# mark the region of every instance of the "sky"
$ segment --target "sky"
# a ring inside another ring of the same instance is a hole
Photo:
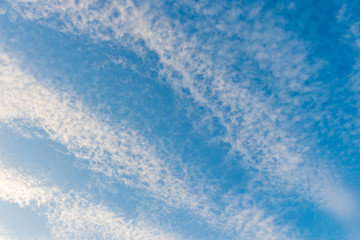
[[[360,3],[356,1],[273,0],[267,1],[231,1],[181,0],[177,1],[99,0],[0,0],[0,240],[85,239],[166,240],[359,240],[360,234]]]

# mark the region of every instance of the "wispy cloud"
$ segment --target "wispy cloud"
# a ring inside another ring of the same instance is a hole
[[[297,229],[292,226],[281,223],[276,215],[270,215],[260,208],[256,206],[251,196],[244,196],[240,197],[237,195],[233,196],[230,194],[224,195],[224,200],[227,204],[220,216],[221,221],[224,223],[224,228],[235,233],[234,236],[235,239],[286,239],[302,239]]]
[[[338,11],[337,18],[339,26],[342,28],[340,39],[341,44],[351,49],[353,51],[346,54],[347,58],[352,61],[352,71],[345,75],[342,80],[345,84],[344,92],[345,92],[346,106],[349,108],[355,108],[355,111],[350,111],[337,110],[339,116],[340,116],[343,123],[333,127],[338,127],[342,128],[341,137],[346,143],[347,145],[355,143],[359,147],[360,141],[358,141],[360,122],[360,97],[359,99],[360,85],[358,80],[360,77],[360,22],[357,16],[359,6],[355,3],[346,1]]]
[[[24,174],[17,170],[2,163],[0,165],[0,199],[7,202],[19,205],[20,207],[29,206],[37,208],[47,217],[53,239],[127,239],[180,239],[173,234],[167,233],[149,225],[144,223],[140,220],[126,220],[121,214],[112,212],[108,208],[101,204],[95,204],[83,197],[78,193],[71,191],[67,192],[63,192],[60,188],[46,185],[40,180],[31,176]]]
[[[200,216],[213,226],[247,239],[255,235],[263,239],[290,239],[293,234],[289,232],[289,228],[280,225],[275,221],[275,217],[270,217],[253,204],[249,207],[241,204],[236,205],[217,205],[203,193],[193,189],[189,183],[179,178],[175,178],[163,160],[157,157],[155,152],[149,143],[135,132],[130,130],[124,126],[112,126],[107,124],[93,114],[74,97],[67,93],[60,93],[39,83],[36,79],[18,66],[15,59],[11,58],[5,52],[1,52],[0,57],[0,94],[0,119],[4,122],[9,122],[15,119],[42,129],[48,134],[49,138],[64,145],[79,158],[89,160],[90,169],[103,173],[112,179],[128,185],[141,188],[149,192],[151,196],[161,200],[171,206],[184,208]],[[53,188],[46,190],[44,186],[40,188],[35,180],[26,180],[22,182],[29,182],[30,186],[25,187],[19,183],[20,194],[4,191],[2,197],[22,205],[27,205],[34,201],[36,205],[42,206],[47,204],[54,195]],[[79,205],[84,204],[79,200]],[[53,219],[61,219],[60,216]]]
[[[207,42],[194,35],[188,35],[182,31],[182,26],[161,14],[154,13],[149,5],[138,7],[130,1],[119,3],[114,1],[108,2],[101,6],[94,2],[90,2],[78,4],[73,1],[57,2],[41,1],[33,2],[15,1],[11,4],[22,16],[32,19],[38,19],[61,30],[88,34],[96,39],[121,41],[122,44],[130,44],[129,38],[133,40],[144,40],[149,49],[156,52],[164,66],[163,72],[175,90],[180,93],[184,89],[189,89],[192,97],[200,106],[205,106],[210,116],[217,118],[220,124],[226,128],[226,133],[222,140],[231,144],[232,150],[242,158],[240,164],[262,178],[272,189],[295,192],[325,208],[338,214],[351,213],[354,208],[353,204],[341,204],[347,211],[340,207],[329,192],[343,191],[340,181],[334,172],[319,161],[313,162],[305,157],[310,147],[300,144],[295,136],[281,125],[289,116],[287,111],[293,113],[301,98],[287,98],[290,92],[304,93],[312,90],[304,83],[309,77],[316,74],[319,65],[312,66],[307,63],[306,45],[277,26],[271,13],[261,11],[262,4],[246,6],[236,12],[236,6],[224,14],[232,17],[224,18],[224,22],[216,23],[217,34],[238,34],[238,40],[224,45],[221,41]],[[263,93],[253,93],[251,86],[258,75],[250,68],[258,68],[269,75],[281,104],[292,104],[296,107],[284,108],[280,106],[274,106]],[[195,6],[196,11],[211,20],[208,25],[214,24],[214,16],[220,12],[205,6]],[[258,63],[246,65],[247,62],[233,62],[241,54]],[[229,71],[229,65],[224,63],[228,62],[247,66],[237,70]],[[62,24],[60,28],[48,18],[56,13]],[[179,78],[174,77],[174,72],[182,74]],[[215,49],[220,53],[214,53],[208,49]],[[239,17],[246,19],[246,21],[238,21]],[[200,26],[207,30],[210,26]],[[135,46],[133,51],[139,51]],[[240,51],[235,49],[239,45]]]
[[[66,146],[76,157],[88,160],[91,169],[102,173],[122,183],[148,190],[152,196],[165,201],[172,206],[183,205],[191,209],[198,209],[204,200],[201,196],[190,193],[187,184],[182,180],[174,177],[164,161],[157,156],[152,146],[142,137],[130,129],[120,125],[115,128],[100,120],[76,99],[67,93],[59,93],[38,83],[33,77],[16,66],[6,53],[1,52],[1,89],[1,107],[0,119],[6,123],[15,119],[22,120],[33,126],[41,128],[48,134],[49,138]]]
[[[11,236],[12,234],[10,233],[6,227],[1,224],[0,225],[0,240],[13,240],[17,239],[15,237]]]

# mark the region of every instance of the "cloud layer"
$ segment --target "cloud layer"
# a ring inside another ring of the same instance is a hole
[[[163,201],[170,206],[182,208],[191,212],[217,228],[226,228],[228,232],[240,234],[240,236],[248,238],[255,235],[267,239],[276,238],[281,239],[289,233],[287,227],[277,226],[274,221],[274,217],[268,216],[265,212],[253,205],[249,207],[243,203],[239,195],[240,204],[216,204],[203,193],[197,191],[203,186],[191,187],[189,182],[174,177],[161,158],[156,157],[156,153],[146,140],[127,128],[121,126],[113,127],[103,122],[93,115],[77,100],[68,94],[62,94],[43,86],[34,78],[14,64],[15,60],[11,58],[3,51],[1,57],[1,111],[1,120],[6,123],[15,120],[23,122],[30,126],[43,129],[48,135],[51,140],[61,143],[78,158],[88,160],[90,169],[99,172],[120,183],[145,190],[153,197]],[[39,206],[49,201],[53,197],[52,190],[46,191],[42,188],[35,191],[38,195],[26,194],[30,187],[26,187],[21,194],[14,195],[15,198],[23,195],[24,199],[12,199],[15,203],[28,205],[34,198]]]
[[[172,167],[172,153],[159,153],[155,141],[144,136],[124,122],[111,122],[80,101],[81,97],[67,91],[54,89],[51,82],[43,83],[24,68],[25,64],[11,57],[4,51],[0,51],[0,120],[13,127],[19,124],[44,130],[49,140],[62,144],[77,158],[87,160],[89,169],[100,173],[110,179],[140,191],[153,201],[160,202],[174,211],[183,210],[191,216],[192,221],[204,222],[213,230],[238,239],[292,239],[299,235],[296,229],[284,224],[290,211],[304,211],[311,204],[311,214],[326,214],[345,225],[359,218],[357,193],[349,182],[348,172],[352,169],[357,174],[359,165],[351,164],[359,154],[353,146],[357,144],[358,108],[357,87],[358,65],[357,61],[349,75],[331,66],[340,61],[317,50],[316,39],[325,33],[319,31],[317,36],[310,36],[300,22],[310,21],[317,6],[305,13],[300,10],[309,3],[295,2],[233,2],[212,3],[185,0],[174,3],[151,1],[145,3],[134,1],[74,1],[16,0],[8,2],[8,7],[29,24],[45,26],[73,37],[79,36],[91,39],[93,44],[126,48],[157,71],[158,75],[185,105],[179,104],[193,128],[193,133],[202,141],[228,147],[224,152],[228,159],[242,168],[249,178],[243,185],[223,186],[219,179],[206,179],[207,170],[200,169],[198,173]],[[358,23],[349,19],[347,5],[339,5],[338,14],[329,13],[321,15],[348,27],[348,32],[330,29],[323,30],[332,36],[344,33],[342,41],[348,41],[358,54]],[[26,195],[18,199],[3,195],[12,201],[28,205]],[[46,192],[39,191],[36,201],[48,202]],[[314,33],[316,27],[323,28],[318,18],[308,32]],[[339,39],[325,40],[324,47],[339,41]],[[293,16],[299,16],[299,22],[288,22]],[[201,166],[186,159],[194,168]],[[112,61],[116,64],[126,64],[126,61]],[[80,207],[87,204],[78,199]],[[137,72],[135,64],[129,70]],[[155,78],[154,84],[164,84]],[[145,118],[144,122],[157,120]],[[206,176],[198,183],[199,176]]]
[[[71,238],[78,239],[82,238],[91,239],[174,239],[179,239],[170,234],[136,221],[126,220],[121,214],[112,212],[108,208],[101,204],[95,204],[84,198],[78,193],[72,191],[64,192],[58,187],[48,186],[38,179],[20,172],[1,163],[0,178],[1,182],[0,187],[1,191],[0,200],[16,204],[20,207],[31,206],[39,209],[47,218],[51,230],[51,234],[54,239],[67,239]]]
[[[286,191],[296,192],[319,205],[329,209],[339,215],[352,212],[353,206],[349,204],[347,212],[331,198],[327,191],[343,191],[341,184],[334,173],[320,161],[315,162],[305,157],[310,146],[304,145],[282,124],[289,118],[288,113],[298,114],[290,105],[299,106],[302,98],[289,98],[289,92],[305,93],[313,91],[314,86],[304,84],[310,77],[316,75],[321,62],[312,66],[307,61],[306,44],[276,26],[278,20],[274,18],[271,11],[262,11],[263,4],[246,5],[236,11],[236,5],[230,6],[230,10],[216,10],[211,6],[195,4],[194,11],[207,20],[199,23],[198,34],[187,35],[177,21],[171,21],[165,14],[155,12],[153,7],[147,4],[138,6],[129,0],[121,3],[110,1],[101,6],[94,1],[80,4],[72,1],[59,2],[39,1],[35,3],[21,1],[21,3],[13,2],[12,6],[25,18],[36,19],[60,30],[89,35],[95,39],[117,41],[130,46],[137,52],[142,44],[133,44],[143,40],[149,50],[156,52],[164,66],[163,73],[178,94],[184,89],[189,89],[192,98],[200,105],[208,110],[203,118],[216,118],[220,125],[226,129],[225,135],[219,138],[231,145],[233,151],[242,158],[240,164],[251,171],[258,172],[265,182]],[[286,108],[267,102],[267,97],[260,93],[254,94],[250,88],[258,74],[250,69],[257,67],[253,65],[230,71],[228,62],[235,61],[237,54],[243,55],[252,61],[256,61],[258,69],[269,73],[270,84],[282,103],[286,103]],[[218,18],[216,34],[235,35],[239,41],[244,41],[238,51],[234,46],[237,42],[224,42],[220,39],[204,41],[201,37]],[[50,17],[57,14],[63,25],[59,28]],[[331,190],[324,189],[324,186],[333,186]],[[235,76],[241,80],[237,82],[232,81]],[[212,49],[217,49],[219,53],[212,53]],[[218,14],[229,17],[217,18]],[[237,21],[241,16],[246,21]],[[173,77],[176,72],[181,77]],[[218,50],[218,46],[221,41],[222,45]],[[184,5],[191,6],[186,1]],[[207,45],[209,49],[202,47]]]

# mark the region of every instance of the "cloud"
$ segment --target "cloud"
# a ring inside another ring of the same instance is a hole
[[[345,2],[338,11],[338,13],[336,17],[338,22],[344,22],[342,21],[346,20],[345,14],[347,10],[347,5]]]
[[[82,194],[71,191],[67,192],[63,192],[60,188],[46,185],[40,180],[28,175],[23,174],[17,170],[5,165],[6,164],[0,163],[0,199],[7,202],[16,204],[20,207],[29,206],[38,208],[47,217],[53,239],[127,239],[179,239],[175,235],[164,232],[156,228],[149,226],[141,221],[137,220],[126,220],[121,214],[112,212],[102,204],[94,204],[80,195]]]
[[[234,237],[236,239],[289,239],[302,239],[302,238],[295,228],[289,225],[281,224],[278,220],[278,216],[274,215],[270,215],[263,210],[257,207],[250,195],[240,197],[236,195],[226,194],[224,197],[224,201],[228,203],[220,216],[221,221],[225,223],[225,228],[235,232]]]
[[[0,240],[15,240],[16,238],[12,236],[13,234],[12,235],[4,225],[0,224]]]
[[[247,10],[245,6],[235,19],[250,17],[252,21],[223,20],[229,11],[222,13],[224,17],[218,17],[219,11],[213,15],[205,13],[208,9],[198,6],[199,12],[210,26],[202,25],[197,30],[205,32],[215,24],[220,30],[214,34],[230,36],[237,35],[241,42],[234,42],[203,40],[195,34],[189,39],[181,30],[181,26],[172,27],[168,24],[153,24],[146,30],[142,29],[140,34],[150,49],[158,53],[162,62],[170,68],[168,76],[174,88],[179,92],[184,88],[188,88],[199,105],[208,108],[210,117],[216,117],[226,131],[223,141],[230,143],[233,151],[241,156],[241,165],[248,169],[255,175],[259,173],[264,185],[279,191],[286,191],[295,192],[307,199],[316,203],[319,207],[341,215],[346,212],[350,214],[355,208],[353,200],[349,200],[351,193],[340,196],[345,201],[353,204],[346,204],[347,212],[340,205],[344,206],[322,189],[330,187],[330,192],[346,191],[335,171],[326,166],[326,161],[319,159],[315,162],[304,156],[309,156],[309,145],[300,144],[296,134],[289,132],[286,125],[290,118],[301,118],[297,109],[306,98],[290,97],[290,93],[302,94],[312,92],[316,86],[304,84],[311,77],[316,76],[318,70],[323,63],[321,61],[313,66],[307,62],[306,44],[278,27],[275,17],[269,12],[259,12],[254,16],[253,11],[257,6],[250,5]],[[257,77],[265,77],[272,83],[268,84],[277,96],[277,105],[269,98],[261,92],[253,92],[251,88],[252,80]],[[253,71],[254,65],[247,65],[247,61],[236,63],[245,66],[237,70],[229,71],[226,63],[232,62],[234,58],[243,55],[256,61],[259,68]],[[181,74],[183,78],[175,79],[170,77],[173,70]],[[264,76],[257,74],[258,70],[270,73]],[[215,49],[223,55],[218,55],[207,49]],[[172,43],[167,39],[176,39]],[[320,97],[315,100],[321,102]],[[238,77],[238,82],[233,81]]]
[[[192,35],[187,34],[179,23],[153,11],[150,5],[137,6],[130,1],[121,3],[110,1],[101,6],[95,2],[77,3],[73,1],[38,1],[34,3],[23,1],[12,1],[12,5],[24,18],[35,19],[59,30],[89,35],[95,39],[117,41],[125,45],[131,45],[135,52],[141,53],[142,46],[139,40],[143,40],[150,50],[156,52],[164,66],[163,71],[169,82],[179,94],[184,88],[189,90],[193,99],[201,106],[205,106],[210,117],[215,117],[226,130],[222,140],[231,144],[233,152],[242,158],[240,164],[259,177],[269,186],[267,190],[286,191],[295,192],[319,206],[339,214],[344,210],[328,192],[344,191],[341,183],[333,169],[306,157],[309,147],[300,143],[294,134],[283,125],[293,114],[298,114],[297,108],[304,99],[300,97],[288,98],[291,92],[304,93],[311,92],[314,86],[307,86],[306,80],[315,75],[322,63],[312,66],[307,61],[306,44],[277,26],[273,15],[269,12],[261,11],[261,5],[254,5],[235,11],[237,6],[228,11],[223,12],[224,17],[231,10],[231,17],[217,23],[220,18],[215,18],[221,11],[199,4],[193,8],[209,22],[197,28],[206,31],[216,26],[215,34],[236,35],[239,41],[229,42],[216,41],[216,37],[207,41],[201,38],[201,33]],[[287,107],[274,106],[262,92],[253,92],[251,87],[257,77],[264,77],[251,69],[261,70],[271,80],[270,85],[278,95],[279,102]],[[177,187],[176,194],[170,191],[168,196],[183,196],[187,194]],[[229,71],[231,63],[245,66],[238,70]],[[189,208],[196,209],[199,205],[192,200],[187,203]],[[241,62],[235,62],[239,55],[243,55],[245,60]],[[352,212],[353,206],[345,204],[348,209],[343,212]],[[57,25],[49,16],[56,16]],[[173,72],[180,73],[180,77],[175,78]],[[297,119],[301,118],[300,114],[293,117]],[[208,49],[216,49],[217,54]],[[331,190],[322,191],[329,186]],[[247,21],[238,21],[243,17]],[[59,19],[63,25],[58,26]]]
[[[296,134],[289,132],[286,123],[290,118],[301,119],[298,109],[304,99],[300,97],[289,97],[290,93],[308,93],[314,90],[314,86],[309,86],[305,83],[310,77],[315,76],[323,63],[313,65],[308,62],[306,44],[281,28],[276,26],[277,22],[271,12],[261,11],[261,5],[251,5],[237,11],[236,6],[230,10],[222,12],[224,16],[231,12],[228,18],[215,18],[221,11],[199,4],[194,7],[197,14],[201,14],[207,21],[199,23],[198,29],[204,29],[201,33],[192,35],[186,33],[181,24],[153,11],[150,5],[138,7],[130,1],[120,2],[108,2],[102,6],[93,1],[79,4],[74,1],[57,2],[53,1],[21,2],[12,1],[12,6],[24,17],[38,20],[60,30],[89,35],[95,39],[117,41],[125,45],[131,45],[135,52],[141,53],[142,47],[138,40],[143,40],[149,49],[157,53],[164,66],[163,72],[174,89],[179,93],[184,89],[188,89],[199,106],[205,106],[208,114],[203,117],[215,117],[226,130],[222,140],[231,144],[233,152],[242,158],[241,165],[262,179],[263,183],[269,186],[267,190],[286,191],[295,192],[307,199],[316,203],[320,207],[340,215],[353,212],[354,205],[350,194],[341,194],[341,200],[335,200],[331,192],[347,192],[341,182],[335,171],[326,166],[326,162],[320,159],[313,161],[308,156],[309,148],[307,144],[300,143]],[[277,95],[278,101],[286,107],[274,105],[263,92],[254,92],[251,85],[255,83],[256,78],[267,76],[270,85]],[[218,29],[213,34],[231,36],[236,35],[238,41],[223,42],[215,37],[205,41],[201,36],[214,26]],[[63,25],[59,26],[49,17],[56,15]],[[187,206],[192,209],[197,209],[199,205],[192,206],[193,201],[189,201]],[[230,70],[233,65],[243,65],[240,70]],[[237,62],[237,56],[244,56],[243,61]],[[175,78],[173,72],[180,73],[180,77]],[[259,74],[256,70],[261,70],[264,75]],[[241,17],[247,21],[238,21]],[[217,53],[208,49],[216,49]],[[322,100],[317,97],[316,102]]]
[[[275,19],[271,12],[261,11],[262,5],[258,4],[246,6],[238,11],[236,5],[228,11],[219,10],[200,4],[193,8],[207,20],[199,23],[198,29],[203,29],[197,34],[189,35],[177,21],[173,21],[164,15],[155,13],[150,5],[137,6],[130,1],[121,3],[110,1],[101,6],[92,1],[79,4],[72,1],[57,2],[53,1],[39,1],[35,3],[12,1],[12,5],[24,18],[35,19],[64,31],[89,35],[97,40],[116,41],[126,45],[131,45],[135,52],[141,53],[139,40],[143,40],[150,51],[156,52],[163,66],[162,72],[177,93],[181,93],[183,89],[188,89],[192,97],[200,106],[204,106],[208,114],[203,118],[215,117],[226,130],[222,140],[230,144],[234,153],[241,157],[240,165],[259,177],[269,186],[267,190],[286,191],[295,192],[307,199],[316,203],[319,207],[330,208],[334,211],[341,209],[330,203],[334,201],[321,189],[329,185],[335,192],[343,188],[335,173],[325,165],[306,158],[309,147],[300,143],[294,134],[288,131],[286,123],[292,115],[296,119],[302,119],[297,109],[304,99],[300,97],[289,97],[292,92],[305,93],[313,91],[314,86],[309,86],[305,83],[311,76],[315,76],[322,63],[312,65],[307,62],[306,44],[276,25]],[[277,95],[279,104],[286,104],[286,107],[275,106],[263,92],[254,92],[252,87],[257,77],[265,77],[271,80],[270,85]],[[237,41],[233,42],[215,38],[201,38],[202,34],[214,29],[214,23],[216,27],[214,34],[229,36],[237,35]],[[63,25],[59,27],[49,18],[55,14]],[[243,65],[242,69],[229,71],[231,64]],[[195,201],[188,201],[188,207],[196,210]],[[217,14],[226,15],[230,12],[232,17],[216,18]],[[244,61],[236,62],[238,55],[244,56]],[[177,187],[180,196],[185,193]],[[181,77],[174,77],[175,73],[179,73]],[[240,17],[247,21],[238,21]],[[259,75],[258,70],[266,75]],[[218,53],[209,50],[214,48]],[[352,206],[348,206],[350,213]]]
[[[205,199],[200,196],[190,193],[187,184],[182,180],[174,177],[164,160],[157,157],[153,148],[144,138],[125,126],[120,125],[115,128],[101,121],[76,99],[67,93],[58,93],[50,88],[46,88],[40,84],[30,75],[21,70],[18,66],[14,65],[7,54],[2,51],[0,57],[1,63],[0,90],[1,94],[0,119],[4,122],[10,122],[17,119],[26,122],[32,126],[39,127],[45,131],[51,139],[64,145],[78,158],[88,160],[91,169],[102,173],[118,181],[128,185],[148,190],[152,196],[165,201],[172,206],[183,205],[191,209],[197,209]]]
[[[48,134],[49,138],[66,146],[76,157],[88,160],[91,170],[98,171],[119,182],[127,185],[144,189],[153,197],[162,200],[168,205],[185,209],[201,217],[208,223],[223,231],[229,232],[246,239],[257,234],[263,239],[284,239],[293,235],[288,232],[288,228],[275,223],[274,217],[269,217],[260,209],[253,205],[248,209],[234,207],[226,207],[227,211],[222,211],[222,204],[216,204],[203,193],[193,189],[190,183],[179,178],[175,178],[163,160],[158,157],[150,144],[135,132],[123,126],[112,126],[107,124],[93,114],[74,97],[68,93],[56,91],[39,83],[36,79],[18,66],[15,60],[2,51],[0,55],[0,120],[12,124],[16,124],[14,120],[23,122],[32,126],[41,128]],[[5,178],[3,187],[19,184],[16,188],[11,188],[9,192],[3,191],[1,196],[9,201],[16,202],[19,206],[33,204],[39,206],[46,205],[53,197],[61,191],[53,188],[40,187],[36,179],[24,179],[20,182],[14,182],[6,183]],[[81,199],[69,205],[76,209],[78,205],[93,208]],[[64,215],[56,215],[56,217],[51,217],[49,221],[61,220]],[[89,216],[85,219],[91,219],[92,213],[89,209]],[[16,176],[16,173],[8,173],[7,176]],[[67,202],[60,202],[57,206],[61,206]],[[260,225],[265,231],[259,231]],[[61,214],[68,214],[64,209]],[[83,231],[80,224],[78,231]],[[19,189],[18,193],[11,189]],[[199,185],[198,189],[204,187]]]

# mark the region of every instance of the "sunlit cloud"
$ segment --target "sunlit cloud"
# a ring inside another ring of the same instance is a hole
[[[35,78],[23,71],[13,63],[7,53],[1,52],[1,108],[0,119],[4,122],[9,122],[15,119],[22,120],[32,126],[41,128],[48,134],[49,138],[64,145],[78,158],[89,160],[90,168],[117,180],[122,183],[148,190],[153,196],[168,202],[172,205],[185,205],[196,210],[204,199],[200,196],[192,195],[187,188],[186,183],[174,177],[164,161],[157,156],[152,146],[143,138],[127,127],[119,125],[115,128],[101,121],[76,99],[67,93],[59,93],[38,83]]]
[[[173,177],[170,170],[162,159],[156,157],[156,152],[144,138],[128,128],[119,126],[115,128],[103,122],[92,114],[86,107],[68,93],[60,93],[50,88],[46,88],[33,77],[21,69],[14,63],[17,61],[2,51],[0,68],[2,74],[0,78],[1,84],[1,113],[0,118],[2,122],[10,122],[16,120],[24,123],[29,126],[43,129],[51,140],[61,143],[78,158],[88,160],[90,169],[104,174],[110,178],[129,186],[144,189],[153,197],[161,200],[171,206],[188,210],[197,215],[216,228],[225,228],[227,232],[231,234],[235,233],[241,236],[248,238],[255,235],[265,239],[283,239],[285,235],[292,236],[288,227],[275,224],[274,217],[265,215],[264,211],[253,205],[249,206],[225,206],[225,211],[222,203],[216,204],[205,194],[194,189],[202,189],[202,186],[190,187],[191,183],[181,179]],[[26,187],[22,185],[14,189],[21,189],[21,193],[8,196],[3,192],[5,198],[21,205],[27,205],[35,199],[37,205],[41,206],[47,203],[53,196],[53,190],[46,190],[39,188]],[[33,186],[38,184],[23,180]],[[4,181],[4,187],[10,185]],[[260,232],[259,228],[264,228]]]
[[[1,182],[0,187],[0,199],[3,201],[16,204],[20,207],[28,206],[38,208],[47,218],[53,239],[66,239],[73,238],[78,239],[82,238],[91,239],[156,239],[180,239],[156,228],[146,225],[138,220],[128,221],[118,212],[114,213],[102,204],[95,204],[81,196],[82,195],[73,191],[64,192],[58,187],[45,185],[41,180],[22,173],[2,163],[0,164],[0,178]]]
[[[251,72],[238,76],[244,79],[243,84],[231,81],[234,72],[226,71],[227,66],[208,56],[208,52],[201,46],[203,40],[196,38],[196,35],[189,39],[180,26],[172,27],[165,16],[156,14],[149,5],[137,6],[129,0],[123,3],[109,2],[102,7],[96,8],[97,4],[93,2],[78,4],[71,1],[59,2],[45,2],[39,1],[35,4],[30,2],[12,3],[13,7],[23,16],[30,19],[38,19],[45,22],[53,14],[57,14],[64,25],[58,30],[87,34],[96,39],[120,41],[126,45],[131,44],[123,39],[130,36],[134,40],[144,40],[149,49],[156,52],[165,67],[163,71],[175,91],[181,93],[182,89],[189,89],[192,97],[201,106],[205,106],[209,115],[218,118],[221,125],[225,127],[226,133],[222,140],[231,144],[233,151],[242,157],[240,164],[250,170],[254,170],[264,176],[266,183],[287,191],[293,191],[320,205],[333,206],[333,211],[340,209],[328,202],[333,202],[321,188],[330,184],[335,191],[342,188],[340,183],[337,183],[325,165],[314,166],[310,159],[303,158],[308,148],[297,141],[296,137],[279,125],[283,120],[288,118],[283,108],[271,105],[262,94],[252,94],[248,86],[255,73]],[[278,94],[283,102],[297,105],[300,99],[288,97],[289,92],[309,92],[313,88],[304,84],[306,80],[315,75],[322,63],[312,66],[307,61],[306,48],[304,43],[277,27],[271,12],[262,16],[261,5],[253,6],[231,14],[243,17],[253,22],[230,20],[218,23],[219,32],[238,35],[240,39],[246,39],[239,52],[246,55],[258,62],[260,70],[269,71],[272,75],[274,88],[279,90]],[[211,20],[211,11],[205,12],[206,7],[200,5],[193,8]],[[236,57],[230,52],[224,51],[222,58],[231,60]],[[177,78],[172,77],[173,72],[181,73],[181,77]],[[209,43],[215,50],[217,43]],[[226,26],[237,26],[234,30]],[[51,20],[47,24],[52,25]],[[228,47],[224,45],[221,49]]]
[[[157,152],[155,144],[125,123],[110,123],[87,106],[73,93],[53,89],[51,85],[42,83],[18,64],[16,60],[3,51],[0,57],[0,120],[15,128],[18,123],[42,129],[49,139],[64,145],[76,158],[88,160],[89,168],[125,185],[143,190],[150,197],[161,201],[168,206],[190,212],[195,219],[200,219],[219,231],[229,232],[240,239],[291,239],[297,236],[297,229],[284,225],[286,213],[281,210],[301,209],[301,205],[313,204],[313,212],[321,211],[345,225],[358,218],[358,197],[352,186],[348,186],[347,169],[354,168],[354,176],[360,165],[352,163],[357,156],[359,116],[358,81],[359,60],[354,64],[352,73],[346,75],[343,65],[331,68],[338,63],[318,49],[312,42],[319,37],[340,35],[332,43],[347,42],[355,53],[359,48],[358,22],[351,20],[356,13],[349,13],[353,7],[350,3],[328,7],[334,10],[321,16],[335,24],[347,25],[348,30],[334,30],[337,26],[328,29],[315,21],[315,27],[303,32],[302,19],[312,19],[302,12],[307,3],[295,2],[224,2],[219,4],[186,0],[174,3],[149,1],[144,3],[135,1],[38,1],[16,0],[7,3],[22,19],[75,37],[80,36],[92,39],[94,44],[106,44],[124,47],[145,61],[145,54],[156,55],[154,63],[157,73],[177,95],[179,101],[191,102],[185,107],[191,123],[195,134],[208,136],[200,141],[230,146],[222,152],[249,175],[247,182],[229,189],[218,183],[213,187],[209,178],[198,184],[186,169],[174,170],[168,157]],[[136,65],[129,66],[126,60],[110,60],[136,72]],[[278,202],[293,202],[294,206],[282,206],[278,215],[274,214]],[[298,23],[289,16],[299,16]],[[207,175],[205,170],[198,175]],[[27,199],[12,200],[23,202]],[[237,188],[242,189],[233,195]],[[312,32],[319,36],[310,36]]]

